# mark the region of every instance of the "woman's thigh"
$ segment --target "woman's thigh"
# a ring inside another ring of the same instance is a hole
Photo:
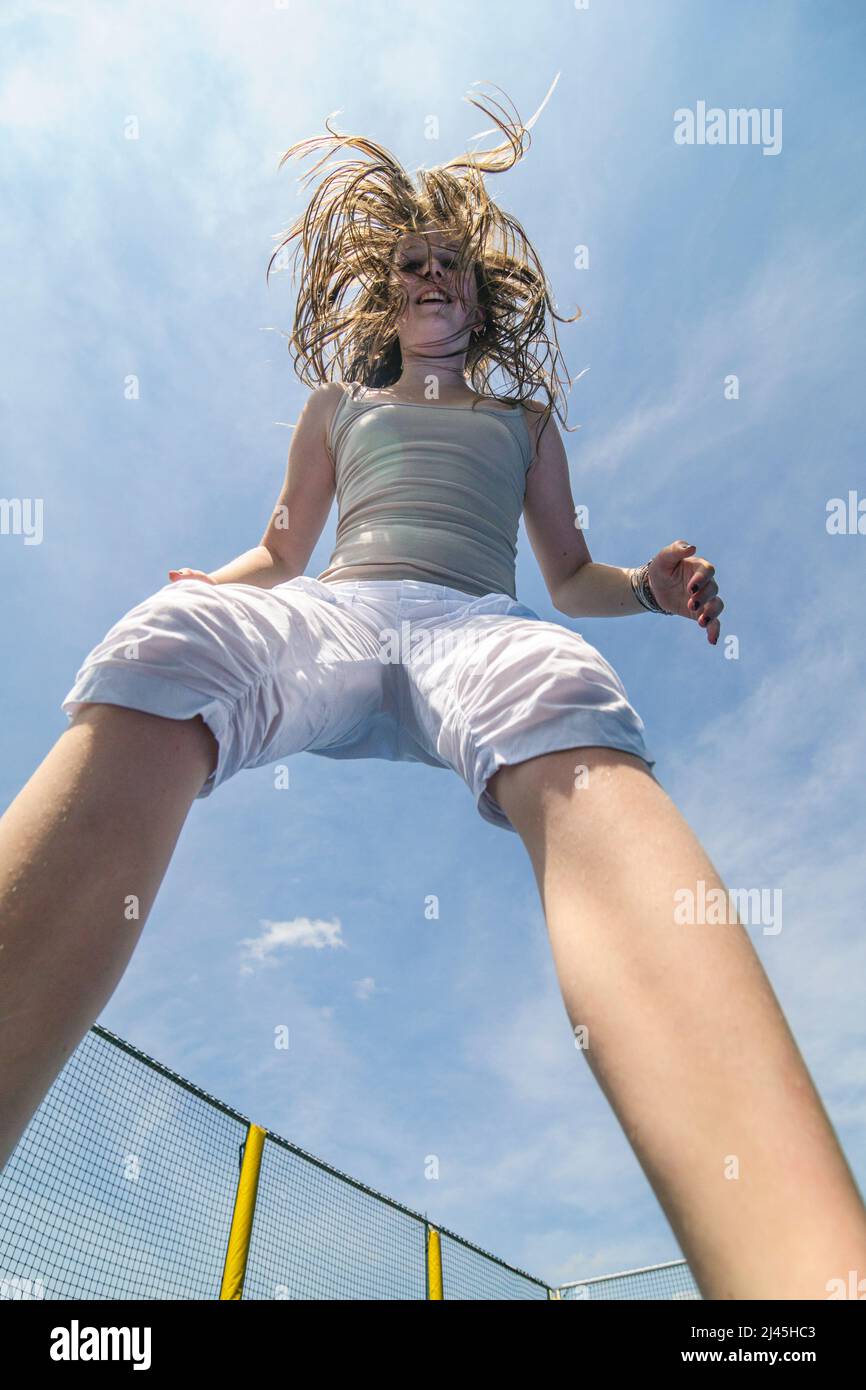
[[[579,634],[557,623],[543,620],[529,608],[503,595],[493,595],[460,614],[447,615],[440,624],[439,640],[418,645],[406,665],[414,718],[421,739],[467,782],[482,818],[509,830],[515,830],[504,809],[498,805],[488,785],[499,768],[555,751],[583,747],[610,747],[632,754],[651,768],[655,761],[647,747],[642,721],[615,670],[596,649]]]
[[[217,764],[198,796],[206,796],[241,769],[261,766],[337,737],[356,718],[359,664],[364,656],[359,628],[350,611],[328,587],[304,575],[270,590],[244,584],[211,585],[199,580],[183,580],[165,586],[125,613],[87,655],[61,706],[71,720],[87,701],[116,704],[175,719],[201,718],[218,742]],[[367,682],[375,673],[364,662]]]

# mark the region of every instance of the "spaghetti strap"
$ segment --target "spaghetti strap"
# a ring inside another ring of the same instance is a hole
[[[336,459],[333,444],[335,428],[348,400],[354,400],[354,394],[352,389],[355,383],[346,383],[342,381],[336,382],[341,388],[341,396],[330,422],[326,438],[326,447],[336,467]]]

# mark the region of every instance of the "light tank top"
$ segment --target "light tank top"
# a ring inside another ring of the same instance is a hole
[[[322,582],[374,579],[408,579],[449,586],[474,595],[502,592],[516,599],[515,566],[517,535],[533,448],[522,406],[508,410],[484,404],[464,406],[389,401],[367,397],[360,383],[346,383],[327,436],[335,468],[338,521],[335,545],[327,567],[317,578]]]

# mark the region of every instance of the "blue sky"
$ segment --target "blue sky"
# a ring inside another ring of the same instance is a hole
[[[5,334],[1,497],[44,499],[42,543],[0,534],[4,644],[0,804],[8,803],[67,723],[59,707],[83,658],[117,617],[166,582],[169,567],[216,568],[259,541],[282,480],[289,434],[307,394],[292,375],[285,337],[293,318],[289,275],[263,276],[278,234],[302,208],[297,161],[276,172],[280,154],[338,110],[337,125],[387,145],[411,169],[450,157],[488,123],[462,97],[478,79],[499,84],[528,118],[561,71],[524,163],[490,184],[534,240],[562,313],[584,312],[560,337],[574,385],[566,438],[575,500],[589,508],[588,543],[596,561],[633,566],[681,536],[715,564],[737,659],[709,646],[695,624],[650,617],[572,622],[553,612],[521,526],[517,595],[540,613],[578,629],[614,664],[644,722],[659,778],[691,822],[727,884],[783,890],[784,930],[752,934],[862,1188],[866,1187],[866,1049],[862,1005],[866,733],[862,598],[866,535],[827,533],[827,502],[863,489],[863,66],[866,12],[860,4],[591,1],[586,11],[565,3],[425,6],[333,3],[112,3],[5,4],[0,25]],[[276,791],[270,769],[242,773],[192,810],[136,956],[100,1021],[265,1126],[553,1283],[678,1257],[678,1246],[618,1125],[577,1051],[559,994],[530,863],[518,838],[482,822],[457,776],[423,766],[300,757],[292,760],[290,792]],[[698,105],[782,111],[782,146],[675,144],[674,111]],[[325,569],[335,535],[334,510],[307,570]],[[272,935],[282,943],[252,959],[245,943]],[[140,400],[123,398],[128,374],[140,378]],[[273,1048],[278,1026],[290,1028],[289,1051]],[[586,244],[591,264],[577,271],[573,248]],[[428,894],[440,898],[439,920],[425,919]],[[424,138],[429,115],[439,117],[440,139]],[[439,1179],[425,1178],[427,1155],[439,1157]],[[739,399],[725,399],[728,375],[739,378]]]

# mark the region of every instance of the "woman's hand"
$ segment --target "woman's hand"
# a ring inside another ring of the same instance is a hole
[[[706,560],[695,555],[695,546],[679,540],[660,551],[650,562],[648,576],[651,589],[660,605],[665,609],[677,615],[695,619],[706,629],[709,643],[714,645],[718,642],[720,627],[718,617],[725,605],[718,596],[718,586],[714,579],[715,567]]]
[[[207,574],[200,571],[188,568],[182,568],[184,569],[168,571],[171,582],[181,579],[198,579],[211,584],[216,582]]]

